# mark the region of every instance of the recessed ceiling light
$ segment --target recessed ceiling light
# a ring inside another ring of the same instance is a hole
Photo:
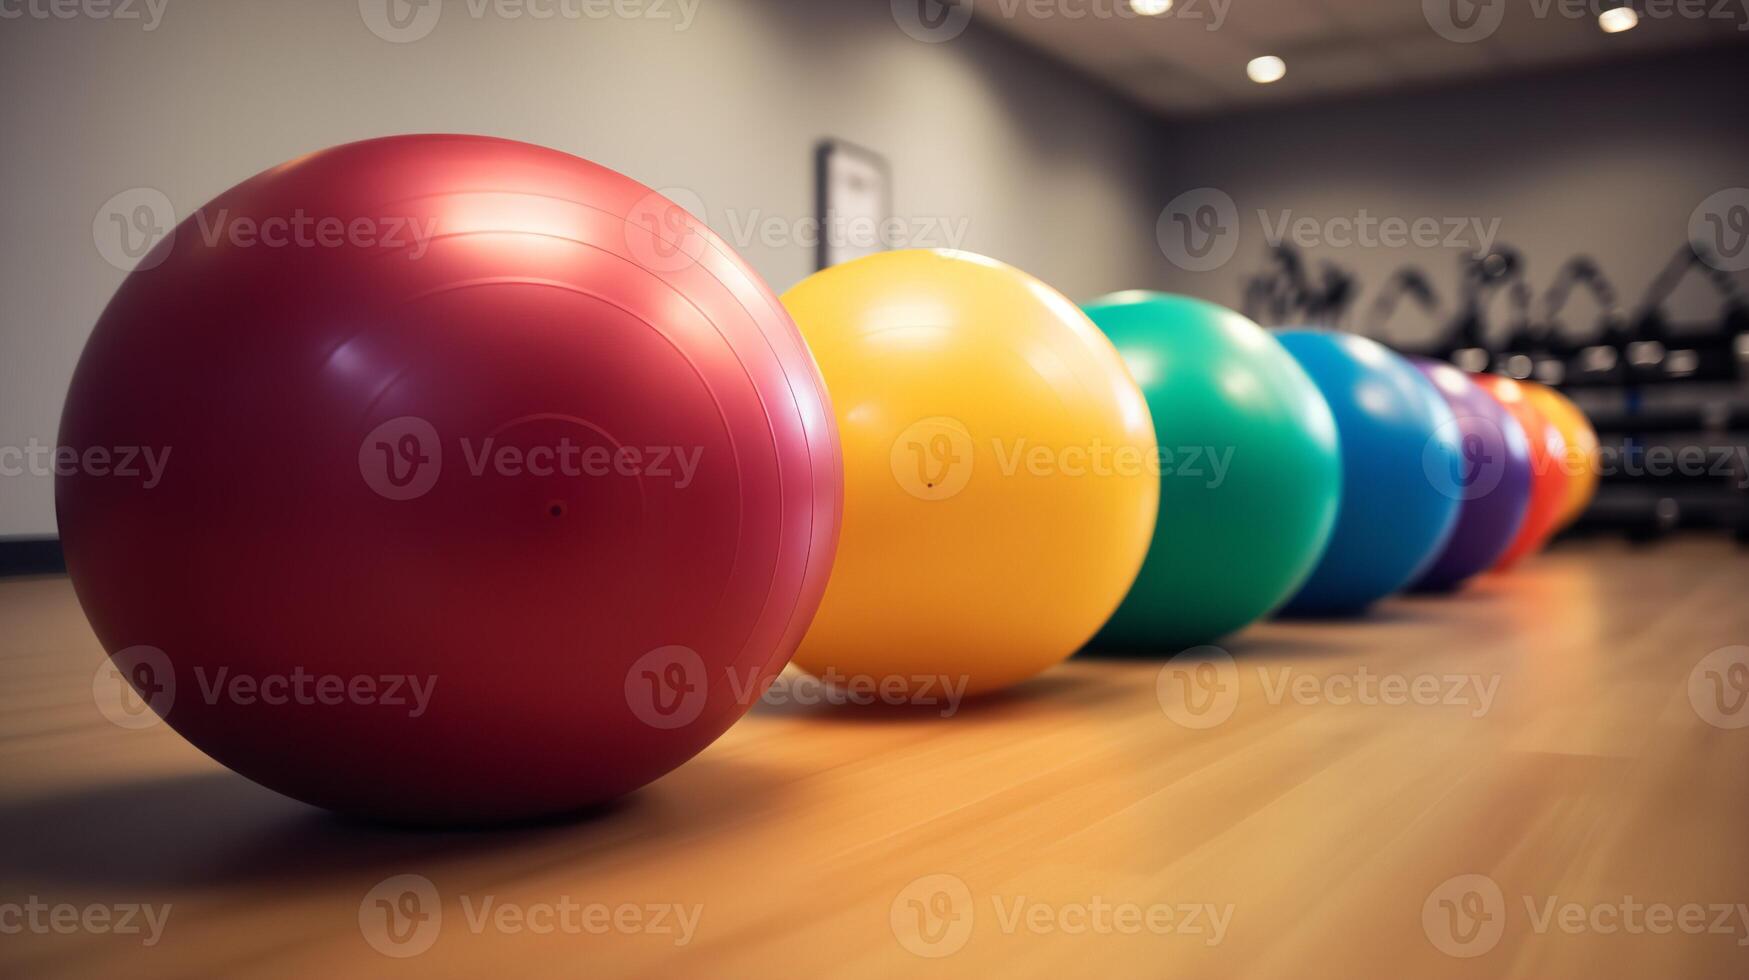
[[[1614,34],[1633,29],[1640,21],[1637,13],[1631,6],[1621,6],[1604,10],[1599,14],[1598,21],[1599,27],[1606,33]]]
[[[1247,64],[1246,71],[1248,77],[1254,82],[1261,84],[1272,83],[1282,78],[1285,74],[1285,63],[1280,57],[1269,55],[1253,59]]]
[[[1174,0],[1130,0],[1130,7],[1136,13],[1142,16],[1157,16],[1162,15],[1170,11],[1174,4]]]

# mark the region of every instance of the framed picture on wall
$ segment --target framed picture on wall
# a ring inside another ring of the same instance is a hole
[[[816,210],[820,232],[816,250],[817,267],[821,269],[888,248],[881,235],[892,214],[890,167],[885,158],[872,150],[842,140],[825,139],[816,146]]]

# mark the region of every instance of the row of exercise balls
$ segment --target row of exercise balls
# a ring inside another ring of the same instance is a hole
[[[552,149],[479,136],[402,136],[354,143],[301,157],[238,184],[189,217],[124,281],[94,329],[71,382],[58,441],[64,447],[174,447],[174,460],[155,487],[80,470],[56,476],[61,539],[78,598],[117,671],[172,727],[221,763],[284,794],[335,810],[428,824],[497,822],[573,811],[641,786],[695,755],[737,720],[790,660],[825,676],[962,676],[973,693],[1000,689],[1066,658],[1109,621],[1111,640],[1162,650],[1234,631],[1292,598],[1325,562],[1352,488],[1341,400],[1282,343],[1240,316],[1198,301],[1126,292],[1079,309],[1048,285],[1000,263],[962,253],[888,252],[819,273],[780,298],[703,222],[631,178]],[[481,444],[528,459],[564,438],[598,449],[695,446],[697,470],[683,483],[523,470],[500,480],[467,464]],[[441,683],[416,715],[372,701],[198,697],[210,677],[281,678],[296,671],[310,677],[433,678]],[[442,231],[423,242],[388,236],[293,248],[252,247],[199,233],[195,223],[263,223],[300,214]],[[1168,446],[1233,447],[1218,487],[1126,467]],[[1097,477],[1062,450],[1079,447],[1117,469]],[[1419,459],[1388,479],[1423,483]]]
[[[1091,638],[1095,646],[1166,652],[1218,639],[1272,613],[1302,616],[1352,615],[1403,589],[1450,590],[1490,567],[1505,567],[1541,545],[1587,501],[1570,491],[1568,468],[1591,472],[1590,460],[1565,461],[1567,440],[1536,403],[1560,403],[1573,430],[1590,432],[1582,414],[1550,389],[1404,357],[1367,338],[1325,330],[1266,330],[1229,309],[1187,297],[1131,290],[1093,300],[1080,310],[1037,278],[977,255],[922,250],[878,254],[815,273],[782,297],[819,362],[838,417],[846,464],[844,534],[818,618],[797,652],[796,663],[816,675],[934,682],[940,675],[967,679],[973,694],[1007,686],[1069,656]],[[1100,444],[1157,459],[1156,467],[1071,472],[1053,459]],[[1171,472],[1171,461],[1199,452],[1210,462],[1185,473]],[[1028,446],[1044,452],[1045,469],[1014,467]]]

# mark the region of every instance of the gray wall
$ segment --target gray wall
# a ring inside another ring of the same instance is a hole
[[[1166,124],[978,24],[946,44],[917,42],[897,28],[885,0],[663,0],[671,19],[551,20],[471,14],[466,3],[450,0],[427,37],[393,45],[367,29],[358,0],[169,0],[159,23],[27,19],[0,21],[0,116],[7,139],[0,170],[8,207],[0,232],[0,447],[52,443],[67,380],[89,329],[124,273],[104,259],[92,222],[113,194],[138,187],[159,189],[183,215],[240,178],[315,148],[391,132],[466,131],[529,140],[598,160],[659,188],[680,188],[779,290],[811,271],[812,249],[788,230],[812,215],[811,144],[824,135],[842,136],[885,152],[895,168],[896,210],[928,244],[957,244],[1017,263],[1077,298],[1131,285],[1169,288],[1237,305],[1243,280],[1261,264],[1266,219],[1384,217],[1478,220],[1527,253],[1539,288],[1573,251],[1592,251],[1631,300],[1683,239],[1696,204],[1717,189],[1749,185],[1749,62],[1741,46],[1650,62]],[[1239,214],[1235,256],[1211,272],[1189,272],[1172,264],[1154,234],[1161,207],[1181,192],[1208,185],[1230,196]],[[1307,254],[1356,269],[1366,287],[1357,309],[1400,263],[1423,264],[1449,298],[1461,248],[1322,245]],[[51,480],[0,475],[0,536],[53,533]],[[1410,340],[1430,326],[1405,314],[1392,333]],[[783,233],[772,243],[745,230],[774,217]],[[1704,291],[1689,289],[1682,309],[1705,313]],[[946,242],[941,227],[964,230],[963,241]]]
[[[1210,272],[1168,267],[1171,287],[1237,306],[1245,279],[1263,266],[1268,227],[1278,228],[1284,211],[1319,222],[1359,216],[1450,219],[1498,224],[1498,238],[1521,249],[1538,296],[1563,262],[1576,252],[1591,252],[1629,302],[1637,302],[1651,279],[1687,237],[1690,215],[1715,190],[1749,186],[1749,46],[1737,45],[1650,61],[1239,115],[1176,126],[1171,131],[1170,195],[1207,186],[1229,195],[1240,217],[1234,257]],[[1355,310],[1365,312],[1377,288],[1401,263],[1425,266],[1448,303],[1455,292],[1460,247],[1332,245],[1320,226],[1305,256],[1354,269],[1365,287]],[[1406,310],[1388,325],[1387,333],[1411,341],[1430,332],[1434,324]],[[1678,312],[1703,317],[1717,308],[1692,281],[1678,296]],[[1570,308],[1579,330],[1593,323],[1596,306],[1576,300]]]
[[[471,15],[465,3],[449,0],[429,36],[393,45],[367,29],[357,0],[170,0],[154,30],[139,21],[0,20],[0,111],[6,147],[0,158],[7,219],[0,227],[0,446],[52,445],[66,384],[88,331],[124,273],[107,262],[94,242],[93,219],[112,195],[137,186],[161,190],[180,215],[260,169],[323,146],[388,133],[459,130],[533,141],[594,159],[658,188],[682,187],[704,206],[702,216],[781,291],[811,270],[812,250],[785,229],[775,244],[743,233],[753,221],[777,217],[781,228],[812,215],[812,143],[829,134],[884,151],[895,169],[895,209],[929,245],[925,220],[964,226],[962,246],[1010,261],[1077,297],[1158,280],[1163,273],[1153,235],[1158,130],[1155,121],[1084,79],[975,24],[947,44],[922,44],[897,28],[886,0],[702,0],[682,30],[679,0],[664,0],[672,20],[542,20]],[[0,476],[0,536],[53,533],[51,480]]]

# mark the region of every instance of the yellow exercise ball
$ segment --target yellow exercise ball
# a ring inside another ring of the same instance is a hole
[[[1568,476],[1565,499],[1555,522],[1555,530],[1563,529],[1577,519],[1589,505],[1596,492],[1599,479],[1599,443],[1595,430],[1581,409],[1566,396],[1540,382],[1522,382],[1526,394],[1533,406],[1543,413],[1561,434],[1567,446],[1565,455],[1559,462]]]
[[[782,296],[821,368],[839,425],[845,461],[844,513],[839,548],[824,599],[794,661],[829,684],[892,699],[953,690],[977,695],[1013,685],[1069,657],[1096,632],[1127,592],[1149,547],[1160,489],[1158,448],[1147,405],[1112,344],[1074,304],[1047,284],[1008,265],[979,255],[949,250],[908,250],[878,253],[812,274]]]

